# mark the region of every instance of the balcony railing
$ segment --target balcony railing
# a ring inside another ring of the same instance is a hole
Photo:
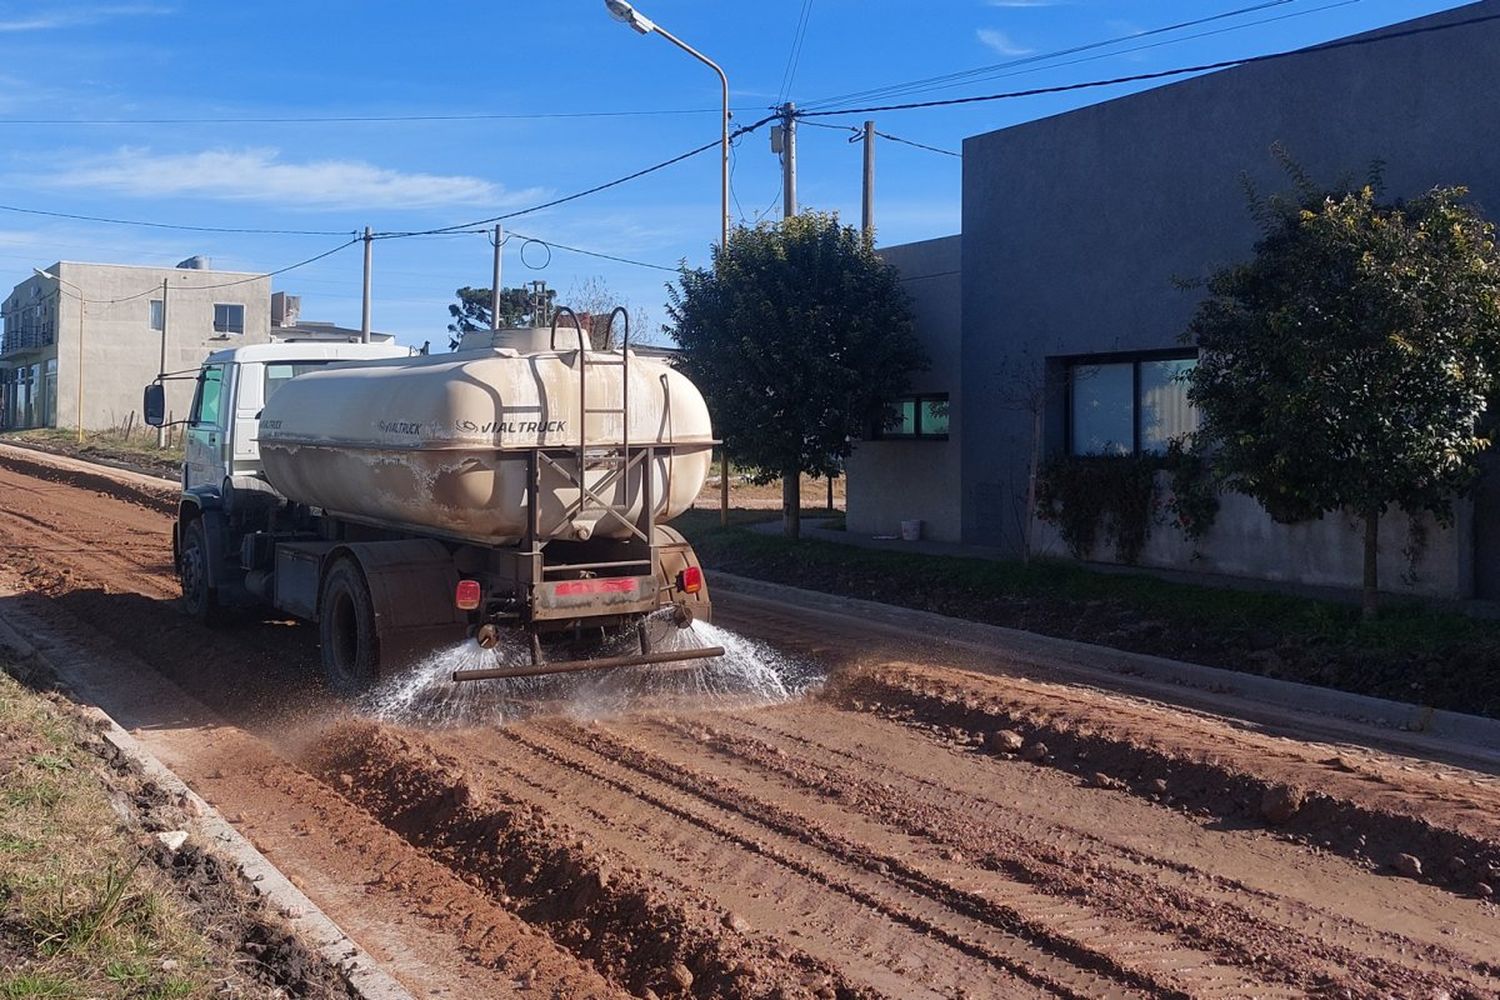
[[[0,356],[6,356],[47,346],[55,343],[55,330],[53,322],[49,318],[44,320],[16,323],[6,321],[3,335],[0,335]]]

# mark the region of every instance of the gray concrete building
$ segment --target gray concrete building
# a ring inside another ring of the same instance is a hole
[[[1019,552],[1029,535],[1034,551],[1064,554],[1054,534],[1034,522],[1026,501],[1032,454],[1153,451],[1196,423],[1174,374],[1193,363],[1195,351],[1180,340],[1201,296],[1179,285],[1249,256],[1258,233],[1247,207],[1244,179],[1268,194],[1291,186],[1271,150],[1278,143],[1315,178],[1330,182],[1382,162],[1387,196],[1413,196],[1441,184],[1463,184],[1491,218],[1500,219],[1500,151],[1486,125],[1500,118],[1500,20],[1409,35],[1410,31],[1500,14],[1500,0],[1488,0],[1361,37],[1402,36],[1233,68],[970,138],[964,142],[961,236],[882,250],[910,279],[924,342],[936,363],[917,385],[949,393],[954,434],[945,442],[872,440],[859,445],[849,467],[849,530],[893,534],[901,519],[922,518],[936,537]],[[1360,543],[1350,519],[1333,515],[1311,525],[1277,526],[1253,502],[1229,497],[1210,536],[1193,550],[1170,526],[1156,529],[1141,561],[1147,565],[1337,586],[1359,585]],[[1400,553],[1412,547],[1405,517],[1389,516],[1382,532],[1382,588],[1448,597],[1500,597],[1500,471],[1492,454],[1484,485],[1450,528],[1427,524],[1418,559],[1409,565]],[[919,290],[938,256],[961,264],[956,282]]]
[[[132,416],[139,427],[142,389],[160,373],[163,341],[166,348],[165,372],[195,370],[209,351],[270,340],[270,277],[184,266],[166,268],[59,261],[17,284],[0,307],[0,425],[7,429],[34,427],[78,427],[91,431],[125,426]],[[167,381],[167,409],[180,416],[187,413],[193,389],[192,380]]]

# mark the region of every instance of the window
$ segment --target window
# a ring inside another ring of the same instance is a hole
[[[265,365],[263,402],[268,403],[277,390],[289,380],[302,374],[322,368],[328,362],[322,361],[269,364]]]
[[[224,366],[220,365],[206,366],[200,373],[190,416],[190,423],[217,426],[220,421],[221,400]]]
[[[1120,359],[1106,358],[1068,364],[1068,449],[1074,455],[1122,455],[1165,452],[1170,441],[1197,430],[1197,412],[1187,399],[1186,377],[1197,362],[1194,357],[1144,357]]]
[[[156,331],[162,331],[164,328],[165,317],[163,300],[154,299],[149,301],[149,329]]]
[[[244,304],[214,304],[214,331],[221,334],[244,335]]]
[[[891,440],[910,439],[947,440],[949,433],[949,399],[947,394],[926,395],[902,397],[887,404],[885,420],[875,429],[874,438]]]

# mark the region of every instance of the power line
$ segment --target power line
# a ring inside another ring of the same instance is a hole
[[[1346,39],[1299,49],[1111,78],[993,94],[875,106],[816,111],[798,111],[798,117],[818,117],[845,114],[861,114],[960,105],[1073,91],[1210,71],[1347,48],[1357,47],[1494,21],[1500,18],[1500,14],[1491,14],[1445,24],[1427,26],[1365,38]]]
[[[382,233],[376,234],[377,238],[385,239],[404,238],[442,234],[475,227],[488,225],[529,214],[582,198],[620,185],[663,169],[719,146],[722,139],[715,140],[629,174],[587,189],[531,206],[483,219],[425,230]],[[740,127],[730,134],[731,141],[758,128],[779,116],[772,114],[764,117],[749,125]]]
[[[888,140],[936,153],[961,158],[962,153],[929,145],[900,137],[878,130],[874,130],[874,134]],[[860,141],[863,137],[863,129],[856,126],[834,125],[808,120],[801,123],[805,125],[852,133],[849,139],[850,143]]]
[[[878,130],[874,130],[876,135],[891,141],[951,157],[962,158],[962,153],[929,145],[903,138]]]
[[[720,113],[721,108],[696,108],[576,112],[374,115],[247,116],[71,119],[0,119],[0,126],[15,125],[40,126],[92,126],[223,124],[310,124],[436,122],[461,122],[465,121],[577,119],[676,116],[712,113]]]
[[[15,213],[97,223],[205,233],[298,236],[349,236],[350,230],[336,231],[294,230],[183,225],[139,220],[130,220],[82,215],[4,205],[0,205],[0,210]]]
[[[330,256],[360,241],[357,237],[313,256],[268,272],[252,274],[236,280],[205,285],[194,285],[193,290],[210,290],[231,287],[273,277],[303,267]],[[87,304],[98,305],[112,305],[135,300],[160,291],[162,286],[158,283],[153,283],[150,287],[133,294],[111,299],[91,299],[73,292],[74,297]],[[57,294],[61,295],[62,281],[59,280]]]
[[[550,248],[558,249],[573,253],[651,269],[672,272],[676,272],[678,268],[670,266],[662,265],[559,243],[554,241],[535,237],[530,237],[520,233],[514,234],[527,242],[539,243]]]
[[[996,71],[1035,64],[1059,57],[1102,48],[1122,42],[1158,35],[1291,3],[1296,0],[1264,0],[1258,3],[1213,15],[1191,19],[1147,30],[1037,54],[963,71],[889,85],[807,102],[806,107],[810,109],[822,108],[836,102],[884,97],[907,93],[916,93],[928,89],[936,89],[977,78],[984,78]]]
[[[791,48],[778,92],[777,105],[783,103],[789,93],[794,81],[800,58],[813,0],[803,0]]]

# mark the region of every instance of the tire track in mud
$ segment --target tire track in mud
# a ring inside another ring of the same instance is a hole
[[[1294,930],[1249,910],[1243,899],[1276,900],[1284,917],[1289,901],[1193,871],[1217,891],[1210,895],[1189,880],[1164,878],[1168,873],[1139,854],[1121,861],[1101,839],[1085,851],[1061,849],[1047,839],[1020,835],[973,809],[973,799],[947,794],[946,802],[963,802],[963,808],[938,806],[888,781],[876,781],[867,759],[849,766],[828,763],[837,753],[821,754],[818,759],[794,756],[756,737],[725,732],[718,718],[704,726],[662,722],[690,758],[695,744],[719,752],[725,759],[779,776],[792,788],[932,843],[958,849],[984,867],[999,869],[1038,891],[1070,898],[1089,898],[1090,904],[1180,939],[1185,947],[1206,948],[1220,959],[1253,971],[1258,980],[1277,981],[1296,988],[1372,997],[1406,995],[1419,990],[1434,995],[1485,997],[1500,989],[1500,979],[1446,949],[1393,934],[1377,934],[1332,915],[1318,915]],[[1376,937],[1386,953],[1399,953],[1418,967],[1394,964],[1338,942],[1319,940],[1325,920],[1341,925],[1345,942],[1363,936]]]
[[[1120,789],[1151,801],[1161,801],[1228,821],[1264,824],[1263,804],[1271,794],[1290,793],[1297,808],[1274,828],[1279,835],[1337,853],[1373,870],[1385,869],[1398,853],[1424,860],[1418,879],[1449,890],[1467,891],[1488,875],[1500,874],[1500,842],[1472,829],[1476,824],[1437,826],[1419,814],[1419,806],[1409,802],[1399,811],[1372,805],[1316,785],[1313,780],[1285,782],[1243,770],[1211,752],[1183,753],[1162,738],[1122,739],[1077,716],[1001,698],[986,691],[986,678],[913,668],[905,664],[892,664],[846,675],[822,693],[827,703],[933,733],[981,740],[989,734],[1007,729],[1046,749],[1044,764],[1082,774],[1101,773],[1114,780]],[[1324,762],[1323,768],[1348,779],[1348,765],[1337,758]],[[1480,814],[1477,825],[1494,828],[1494,816]],[[1465,859],[1462,868],[1448,863],[1454,857]],[[1488,800],[1493,792],[1475,792]]]
[[[725,928],[712,901],[685,887],[663,888],[643,872],[602,855],[577,831],[515,795],[492,790],[479,794],[461,763],[421,739],[367,723],[347,723],[331,731],[309,752],[307,767],[336,785],[342,794],[415,846],[489,894],[610,980],[640,996],[688,996],[742,1000],[766,996],[873,1000],[881,994],[847,981],[840,972],[793,948]]]
[[[775,713],[720,713],[700,729],[656,721],[650,727],[701,747],[704,733],[727,766],[781,775],[792,763],[807,770],[784,781],[801,790],[811,775],[825,799],[838,802],[815,776],[833,761],[856,774],[880,774],[882,793],[893,783],[922,808],[957,816],[972,827],[1002,832],[1022,844],[1041,841],[1080,858],[1098,855],[1103,863],[1190,892],[1215,905],[1222,902],[1248,908],[1261,921],[1288,934],[1313,937],[1357,949],[1415,950],[1438,946],[1427,971],[1445,973],[1491,954],[1496,942],[1460,932],[1449,920],[1457,903],[1425,888],[1410,895],[1411,908],[1396,914],[1385,907],[1385,879],[1359,868],[1332,865],[1317,851],[1254,828],[1251,839],[1209,830],[1200,820],[1176,812],[1162,817],[1159,806],[999,754],[914,733],[893,741],[886,722],[862,713],[795,711]],[[1336,898],[1360,913],[1357,920],[1327,907]],[[1280,875],[1290,866],[1299,869],[1295,880]],[[869,814],[883,817],[883,799]]]
[[[1090,951],[1008,910],[997,921],[975,911],[974,901],[948,890],[935,893],[900,860],[885,856],[852,856],[850,851],[829,852],[827,839],[784,816],[767,815],[778,808],[763,804],[759,810],[697,782],[683,772],[665,773],[663,768],[644,767],[621,747],[600,747],[598,733],[572,733],[566,722],[554,733],[545,725],[506,730],[503,735],[555,767],[582,774],[620,795],[639,799],[741,851],[769,862],[795,879],[809,881],[836,894],[833,905],[846,912],[850,902],[857,905],[848,919],[857,922],[883,921],[897,927],[905,948],[921,948],[922,936],[940,941],[948,951],[925,964],[922,974],[940,980],[951,977],[957,990],[988,966],[1008,971],[1023,982],[1056,995],[1079,997],[1149,995],[1180,996],[1173,988]],[[844,955],[845,967],[862,965],[854,955]],[[916,981],[907,981],[906,990],[922,989]],[[1004,989],[1004,982],[992,985],[992,990]]]

